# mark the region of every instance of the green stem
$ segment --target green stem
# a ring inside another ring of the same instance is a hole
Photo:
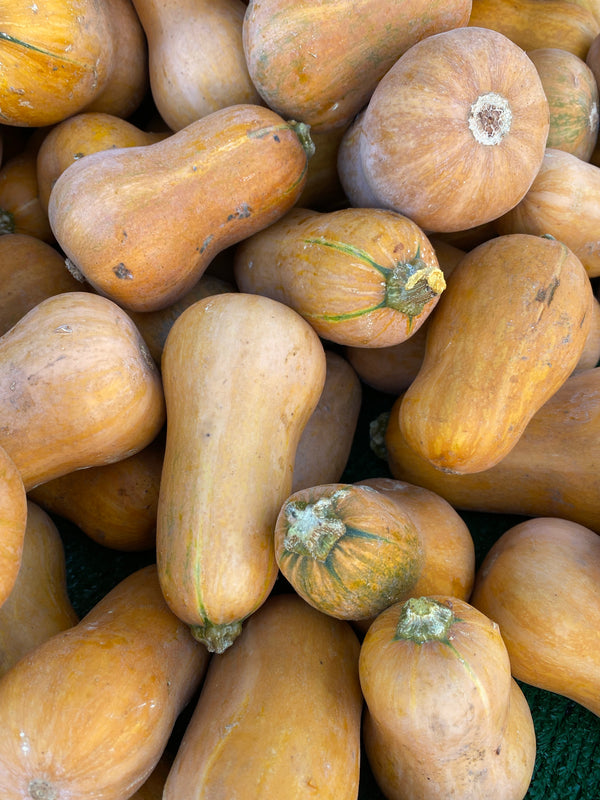
[[[284,539],[284,545],[285,549],[296,554],[311,557],[321,562],[325,560],[337,542],[346,533],[346,525],[337,513],[337,503],[350,490],[346,489],[338,489],[329,496],[320,498],[314,502],[290,501],[285,505],[285,515],[288,526]]]
[[[288,126],[294,130],[298,137],[309,159],[315,154],[315,145],[310,135],[310,126],[305,123],[292,120],[287,121]]]
[[[10,212],[4,209],[0,208],[0,235],[15,233],[15,228],[14,215]]]
[[[207,621],[203,624],[190,626],[191,632],[195,639],[205,645],[209,652],[219,654],[225,651],[235,640],[240,635],[242,628],[242,622],[236,622],[225,624],[218,624]]]
[[[434,297],[442,293],[446,286],[443,273],[439,267],[427,264],[418,253],[412,260],[405,262],[399,262],[386,276],[386,298],[385,305],[401,312],[411,319],[420,315],[425,305]]]

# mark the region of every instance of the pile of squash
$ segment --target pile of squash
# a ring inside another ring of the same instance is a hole
[[[534,780],[537,746],[534,721],[523,685],[558,695],[600,717],[600,153],[599,130],[600,4],[597,0],[339,0],[175,0],[14,0],[0,12],[0,794],[1,800],[236,800],[373,800],[361,782],[367,769],[386,800],[524,800]],[[143,560],[80,616],[67,585],[63,520],[108,553],[128,553]],[[468,513],[518,516],[479,559]],[[366,425],[377,468],[354,478],[347,469],[362,426]],[[377,394],[386,410],[366,421],[365,395]]]

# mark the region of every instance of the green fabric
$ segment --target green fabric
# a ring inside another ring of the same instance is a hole
[[[521,683],[532,712],[537,740],[537,755],[533,778],[526,800],[600,800],[600,718],[570,700]],[[124,553],[107,550],[89,539],[73,526],[60,519],[54,518],[63,536],[67,561],[67,576],[69,592],[76,611],[81,617],[118,582],[137,568],[153,562],[154,553]],[[364,387],[363,404],[349,461],[342,481],[352,482],[372,477],[391,476],[387,466],[370,448],[369,425],[380,413],[390,410],[393,398]],[[474,541],[478,566],[493,543],[502,533],[524,518],[520,517],[460,512],[468,526]],[[384,800],[363,756],[359,800]],[[193,701],[179,719],[169,745],[171,751],[175,750],[194,706]]]

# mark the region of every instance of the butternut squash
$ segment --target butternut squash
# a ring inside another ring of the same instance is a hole
[[[0,609],[9,596],[16,582],[22,558],[23,544],[27,521],[27,502],[24,484],[17,467],[6,450],[0,447],[0,599]]]
[[[36,153],[30,150],[26,150],[5,161],[0,170],[0,234],[15,233],[30,235],[51,244],[55,243],[46,211],[40,202],[36,163]]]
[[[290,307],[264,296],[241,293],[222,293],[196,302],[180,315],[169,332],[162,357],[162,374],[168,420],[165,452],[160,485],[157,524],[157,561],[162,590],[171,609],[192,627],[193,632],[211,651],[222,652],[240,633],[242,622],[263,603],[274,585],[278,570],[273,551],[273,532],[278,511],[291,489],[295,456],[301,434],[322,393],[326,371],[326,359],[321,342],[309,324]]]

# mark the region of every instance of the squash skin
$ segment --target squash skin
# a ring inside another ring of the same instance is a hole
[[[391,208],[411,218],[428,233],[453,232],[472,228],[493,220],[513,207],[526,193],[542,162],[549,126],[549,106],[537,71],[525,52],[499,32],[480,27],[463,27],[430,36],[414,45],[399,58],[378,84],[367,106],[361,123],[360,160],[364,178],[379,206]]]
[[[270,109],[249,104],[220,109],[155,144],[93,153],[70,166],[57,180],[50,196],[48,212],[51,227],[62,249],[95,289],[131,311],[150,311],[169,306],[189,291],[218,253],[275,221],[292,207],[305,185],[308,156],[296,125],[285,121]]]
[[[0,338],[0,406],[3,423],[0,432],[0,445],[6,449],[20,471],[26,490],[79,468],[101,465],[122,459],[144,448],[155,438],[165,422],[165,407],[160,375],[139,333],[125,312],[113,302],[90,292],[64,292],[41,301]]]
[[[600,533],[600,480],[597,467],[600,457],[600,367],[573,374],[532,418],[514,448],[495,466],[478,473],[457,475],[442,472],[408,446],[398,424],[399,397],[393,405],[385,433],[385,443],[389,468],[395,478],[418,484],[437,492],[456,508],[475,511],[532,516],[554,516],[573,520]]]
[[[164,800],[187,800],[241,798],[296,800],[318,796],[324,800],[354,800],[358,795],[362,698],[358,681],[358,640],[348,623],[321,614],[293,593],[272,595],[247,622],[239,638],[224,654],[212,656],[200,697],[177,754],[165,786]]]
[[[598,632],[600,601],[600,539],[596,533],[574,522],[557,518],[536,517],[515,525],[499,537],[486,556],[478,571],[471,601],[479,609],[498,623],[509,654],[513,674],[518,680],[570,698],[600,717],[598,650]]]
[[[48,639],[24,657],[0,678],[2,741],[0,745],[0,792],[5,800],[17,800],[38,791],[37,797],[86,796],[100,800],[119,800],[136,792],[156,766],[171,734],[176,717],[197,690],[208,662],[208,653],[168,609],[160,591],[154,564],[129,575],[104,597],[77,625]]]
[[[362,643],[359,664],[360,681],[367,708],[364,729],[365,750],[376,779],[388,800],[441,800],[447,798],[478,800],[483,797],[493,797],[499,800],[522,800],[526,794],[533,772],[536,748],[535,733],[528,705],[520,689],[511,676],[508,655],[497,625],[468,603],[455,598],[438,595],[395,604],[380,614],[371,625]],[[453,614],[448,634],[421,642],[396,637],[404,608],[418,608],[423,601],[427,604],[438,603]]]
[[[72,627],[79,621],[67,592],[65,554],[63,543],[58,530],[51,518],[39,505],[27,499],[27,519],[19,571],[9,596],[0,607],[0,676],[26,654],[55,634]]]
[[[469,252],[459,264],[429,326],[424,360],[417,376],[404,394],[400,409],[400,426],[410,448],[440,469],[457,473],[471,473],[491,468],[504,458],[518,441],[531,417],[558,389],[575,368],[583,350],[591,325],[593,294],[586,271],[577,257],[563,243],[551,238],[514,234],[492,239]]]
[[[409,596],[421,573],[424,556],[419,530],[407,510],[370,486],[338,483],[313,487],[293,493],[285,500],[277,517],[274,533],[275,555],[280,571],[304,600],[322,612],[340,619],[353,620],[369,619],[393,603]]]
[[[435,307],[445,287],[445,281],[434,250],[423,231],[407,217],[388,210],[351,208],[330,212],[320,212],[296,207],[274,224],[241,242],[235,249],[234,272],[236,283],[241,291],[262,294],[290,305],[309,322],[321,337],[338,344],[371,347],[389,346],[405,340],[417,331]]]
[[[380,79],[402,53],[417,41],[440,31],[468,24],[472,0],[455,0],[445,3],[416,0],[391,5],[372,0],[335,3],[315,3],[304,0],[250,0],[244,20],[243,31],[244,50],[251,78],[267,105],[285,116],[306,122],[316,131],[326,131],[348,123],[365,104]]]
[[[317,404],[324,385],[327,363],[321,342],[309,324],[287,306],[264,296],[225,292],[199,301],[181,313],[168,334],[162,358],[162,377],[169,421],[160,487],[157,521],[157,560],[161,585],[169,606],[211,650],[218,652],[228,647],[241,630],[241,623],[263,603],[275,583],[277,569],[273,549],[273,531],[278,511],[291,489],[295,456],[300,435]]]
[[[0,535],[0,608],[9,596],[16,582],[22,558],[23,544],[27,521],[27,499],[21,474],[9,454],[4,448],[0,447],[0,518],[1,522]]]
[[[40,200],[36,163],[36,152],[29,148],[5,161],[0,169],[0,231],[6,234],[16,233],[30,235],[50,244],[55,244],[55,242],[46,211]]]

